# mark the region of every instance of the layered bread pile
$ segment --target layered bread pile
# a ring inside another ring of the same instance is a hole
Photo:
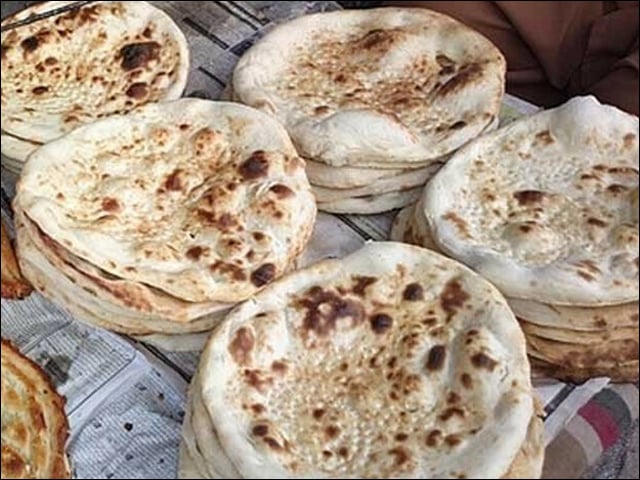
[[[186,83],[189,66],[189,53],[185,36],[167,14],[143,1],[95,2],[83,8],[46,19],[3,33],[1,37],[2,47],[1,78],[2,84],[0,117],[3,166],[16,174],[20,172],[28,156],[42,144],[58,138],[80,126],[109,115],[128,112],[146,103],[173,100],[180,97]],[[40,3],[5,19],[4,25],[75,2],[53,1]]]
[[[175,349],[192,349],[193,334],[210,331],[234,304],[246,299],[287,270],[305,246],[314,225],[316,208],[302,162],[281,125],[268,115],[242,105],[185,98],[174,102],[147,105],[127,115],[110,117],[79,128],[33,152],[23,171],[14,203],[16,217],[18,257],[23,274],[42,293],[85,322],[134,336]]]
[[[64,398],[57,394],[44,371],[36,364],[23,355],[9,342],[2,338],[1,345],[1,397],[2,411],[1,415],[2,437],[1,478],[6,479],[44,478],[53,479],[71,478],[71,472],[65,449],[68,433],[68,423],[64,408],[65,403]]]
[[[507,297],[527,337],[529,354],[535,367],[542,372],[564,380],[581,381],[593,376],[608,376],[617,381],[638,381],[638,236],[638,118],[611,107],[599,104],[593,97],[578,97],[557,108],[523,119],[474,141],[455,155],[427,186],[419,202],[401,211],[394,223],[392,238],[436,249],[468,265],[494,283]]]
[[[323,261],[282,278],[233,311],[211,337],[191,386],[181,448],[179,478],[540,478],[543,455],[542,427],[532,389],[523,333],[502,295],[487,281],[460,264],[429,250],[398,243],[371,243],[342,260]]]
[[[336,213],[377,213],[406,205],[417,200],[423,186],[450,154],[469,140],[495,125],[504,89],[505,62],[499,50],[480,34],[446,16],[428,10],[386,8],[355,11],[340,11],[304,16],[275,28],[244,54],[233,73],[233,98],[275,116],[287,129],[300,155],[307,160],[307,170],[320,210]]]

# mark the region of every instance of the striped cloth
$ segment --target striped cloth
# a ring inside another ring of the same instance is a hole
[[[543,478],[579,478],[591,467],[597,463],[604,452],[618,442],[623,434],[628,431],[638,417],[639,405],[639,392],[637,386],[630,384],[618,384],[609,386],[598,393],[578,411],[565,427],[547,447],[544,469]]]

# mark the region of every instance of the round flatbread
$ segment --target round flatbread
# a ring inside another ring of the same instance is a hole
[[[29,240],[46,260],[79,287],[94,296],[97,302],[101,300],[116,308],[120,308],[130,315],[142,318],[156,319],[160,318],[180,323],[187,323],[205,315],[228,310],[235,304],[210,302],[187,302],[141,283],[113,276],[71,254],[58,243],[45,234],[23,214],[19,207],[15,209],[16,228],[28,230]]]
[[[432,236],[443,252],[467,264],[494,283],[508,297],[530,299],[554,305],[599,306],[631,302],[638,300],[638,118],[612,107],[599,104],[593,97],[577,97],[562,106],[518,121],[476,140],[455,154],[426,187],[423,200],[424,212]]]
[[[347,10],[303,16],[273,29],[242,56],[233,73],[233,90],[239,101],[273,114],[284,124],[302,156],[336,166],[368,166],[384,168],[422,164],[452,152],[484,130],[498,115],[504,88],[505,62],[499,50],[483,36],[449,17],[426,9],[385,8],[365,10]]]
[[[412,219],[417,204],[411,204],[398,211],[393,220],[389,234],[389,240],[397,242],[406,243],[421,246],[415,242],[413,234]]]
[[[191,454],[183,442],[180,444],[179,451],[179,461],[177,478],[182,479],[198,479],[217,478],[215,477],[210,477],[203,474],[199,469]]]
[[[146,103],[172,100],[180,97],[185,86],[189,67],[189,51],[184,35],[168,15],[144,1],[96,2],[64,14],[48,18],[2,34],[1,91],[2,107],[0,114],[2,130],[26,140],[42,143],[55,139],[79,126],[111,114],[124,113]],[[53,1],[39,3],[5,19],[2,24],[24,19],[72,3],[68,1]]]
[[[13,161],[13,163],[21,167],[31,153],[37,149],[42,144],[27,141],[3,132],[0,135],[0,152],[6,157],[7,157]]]
[[[605,341],[587,346],[571,343],[560,342],[539,337],[532,334],[526,334],[528,349],[531,356],[542,359],[552,364],[562,366],[567,369],[594,369],[598,368],[610,370],[618,365],[638,364],[638,337],[616,340]]]
[[[179,471],[178,478],[184,479],[195,478],[242,478],[223,451],[211,420],[201,397],[201,387],[196,373],[190,386],[183,424],[182,439],[180,448]],[[540,478],[544,459],[544,427],[542,419],[544,412],[538,400],[534,397],[534,402],[536,410],[530,420],[525,440],[509,469],[501,478],[524,479]]]
[[[324,187],[338,189],[346,189],[357,188],[369,185],[373,182],[390,177],[394,177],[400,175],[410,172],[417,172],[422,169],[409,169],[404,168],[394,169],[381,169],[354,167],[337,167],[306,159],[306,169],[310,184]]]
[[[44,371],[35,363],[23,355],[9,341],[1,339],[1,362],[2,444],[1,475],[3,479],[20,478],[71,478],[71,472],[65,449],[68,433],[68,424],[64,409],[65,401],[57,392]]]
[[[628,383],[638,383],[639,362],[638,361],[625,364],[579,368],[563,365],[557,365],[536,357],[535,352],[531,352],[530,359],[534,374],[542,375],[560,380],[566,382],[579,384],[585,382],[594,377],[609,377],[613,382]]]
[[[199,468],[211,478],[242,478],[233,464],[224,452],[201,395],[202,388],[198,379],[198,373],[196,373],[190,386],[182,434],[183,442],[187,447],[192,458]]]
[[[561,328],[545,327],[531,323],[521,318],[517,318],[526,336],[530,335],[547,340],[557,341],[563,343],[570,343],[578,347],[583,345],[586,350],[592,345],[615,341],[637,338],[639,332],[637,327],[604,329],[599,331],[585,331],[569,330]]]
[[[191,99],[146,106],[126,116],[113,116],[83,127],[37,150],[25,165],[15,202],[40,229],[74,255],[116,276],[150,285],[178,298],[192,302],[233,303],[245,299],[284,272],[304,247],[312,231],[316,208],[304,168],[284,130],[274,119],[256,110],[237,104]]]
[[[348,198],[332,201],[322,202],[318,202],[318,209],[325,212],[333,213],[356,214],[375,214],[399,208],[416,201],[419,197],[424,187],[418,187],[402,191],[391,192],[360,197]]]
[[[392,224],[389,238],[394,241],[402,242],[419,246],[433,250],[439,253],[444,254],[432,238],[425,221],[422,206],[422,201],[416,203],[408,206],[398,212]]]
[[[243,478],[361,478],[369,476],[418,478],[467,477],[499,478],[508,471],[525,440],[534,409],[523,335],[503,297],[491,284],[458,263],[424,249],[396,243],[371,243],[344,259],[325,261],[288,275],[235,309],[212,337],[202,357],[199,372],[202,398],[224,451]]]
[[[227,311],[219,311],[188,321],[171,321],[161,316],[148,313],[144,314],[116,302],[106,300],[95,291],[100,287],[78,281],[72,276],[65,275],[61,260],[57,259],[53,264],[42,252],[46,249],[46,245],[39,243],[37,237],[31,237],[26,230],[19,216],[16,219],[16,227],[18,249],[17,253],[21,270],[25,276],[41,294],[66,310],[79,320],[92,325],[129,335],[180,334],[209,331],[225,317]]]
[[[516,316],[541,327],[557,328],[577,332],[599,332],[632,328],[638,329],[639,323],[639,305],[637,301],[619,305],[592,308],[584,307],[570,307],[545,304],[528,300],[508,299],[509,304]]]
[[[352,198],[375,195],[379,195],[398,191],[402,191],[417,187],[423,187],[426,182],[433,176],[442,165],[441,163],[435,163],[430,166],[422,169],[408,171],[396,176],[380,178],[365,186],[344,189],[340,189],[317,186],[311,181],[314,195],[319,203],[326,202],[330,202]]]

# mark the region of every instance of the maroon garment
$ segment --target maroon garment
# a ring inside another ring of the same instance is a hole
[[[573,96],[592,93],[602,102],[615,105],[637,115],[638,111],[638,54],[639,14],[637,1],[550,1],[546,2],[508,1],[470,1],[466,2],[424,1],[419,2],[389,1],[384,5],[425,7],[450,15],[484,34],[498,46],[507,59],[507,91],[539,105],[554,106]]]

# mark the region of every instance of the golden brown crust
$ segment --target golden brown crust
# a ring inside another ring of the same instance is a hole
[[[45,372],[35,363],[23,355],[9,341],[2,339],[1,347],[2,369],[2,448],[1,466],[2,478],[72,478],[65,449],[68,434],[68,423],[64,410],[65,400],[56,391]]]
[[[25,297],[32,291],[32,287],[21,275],[11,243],[6,232],[4,221],[1,224],[1,294],[2,298],[13,299],[19,299]]]
[[[3,129],[11,134],[31,141],[44,142],[57,138],[63,134],[106,115],[125,113],[145,103],[171,100],[179,97],[184,87],[188,65],[188,53],[185,38],[177,27],[164,13],[145,2],[95,2],[90,5],[25,26],[2,34]],[[55,7],[57,2],[41,2],[17,13],[9,21],[25,19],[30,15],[45,13]]]
[[[639,376],[639,365],[638,361],[616,365],[602,365],[585,368],[572,368],[567,366],[555,365],[538,358],[530,357],[530,362],[534,376],[542,376],[555,378],[561,381],[579,384],[583,383],[594,377],[609,377],[612,382],[617,383],[633,383],[638,382]]]

